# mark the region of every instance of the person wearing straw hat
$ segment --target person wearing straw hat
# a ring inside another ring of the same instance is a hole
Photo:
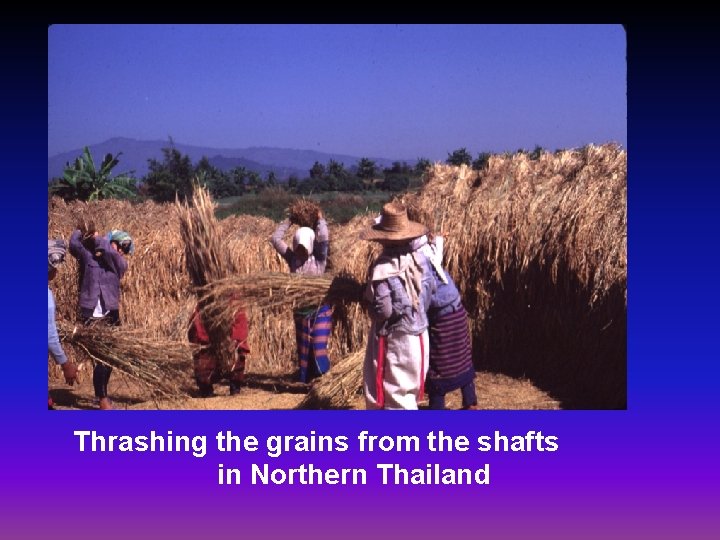
[[[379,221],[375,225],[359,234],[361,239],[380,243],[384,249],[371,266],[365,296],[372,322],[365,357],[363,374],[366,405],[367,409],[416,409],[423,396],[429,354],[427,309],[435,286],[426,260],[422,253],[413,251],[410,242],[426,233],[426,226],[408,219],[406,207],[394,201],[384,205]]]
[[[120,281],[127,269],[127,262],[120,251],[111,247],[110,242],[105,236],[98,235],[93,222],[80,222],[70,237],[70,252],[78,261],[80,269],[80,292],[79,297],[80,317],[84,324],[89,325],[98,320],[113,326],[120,326],[119,304],[120,298]],[[93,385],[100,409],[107,410],[112,408],[107,392],[108,384],[113,368],[97,361],[93,370]]]
[[[332,331],[332,308],[328,305],[302,307],[294,311],[299,369],[299,380],[304,383],[322,375],[330,369],[330,362],[327,352],[328,341]],[[323,216],[322,211],[318,209],[315,227],[299,227],[294,234],[292,250],[283,239],[292,222],[288,218],[278,226],[271,238],[271,244],[287,263],[291,273],[311,275],[321,275],[325,272],[328,258],[329,238],[327,223]]]
[[[475,374],[472,358],[472,353],[467,314],[462,303],[459,291],[447,270],[442,265],[444,240],[441,235],[434,235],[430,240],[426,234],[411,242],[412,248],[425,256],[436,285],[435,292],[432,296],[428,312],[429,334],[429,368],[425,387],[428,392],[430,409],[445,409],[445,394],[458,389],[462,390],[462,409],[475,409],[477,405],[476,391],[474,384]]]
[[[56,363],[61,366],[66,383],[71,386],[76,382],[77,376],[77,368],[75,363],[68,359],[60,342],[59,335],[57,329],[55,316],[56,306],[53,293],[48,285],[48,351]],[[48,239],[48,283],[54,279],[57,274],[59,265],[64,262],[66,250],[64,240],[54,240]],[[54,405],[51,397],[48,397],[48,409],[54,409]]]

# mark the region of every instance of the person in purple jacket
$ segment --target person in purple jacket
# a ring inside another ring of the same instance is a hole
[[[127,269],[127,263],[121,252],[112,248],[106,237],[98,235],[93,222],[81,222],[72,234],[70,240],[70,253],[78,260],[80,271],[79,304],[81,320],[87,325],[99,320],[113,326],[120,326],[119,304],[120,300],[120,281]],[[112,408],[107,392],[112,367],[96,362],[93,372],[93,381],[95,394],[99,401],[99,407],[104,410]]]

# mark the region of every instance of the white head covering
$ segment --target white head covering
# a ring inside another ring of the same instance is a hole
[[[409,245],[394,247],[386,247],[376,260],[372,269],[369,286],[366,292],[370,301],[374,293],[374,282],[396,277],[400,278],[406,292],[412,303],[413,307],[417,309],[419,305],[419,298],[422,287],[422,272],[421,263],[410,249]]]
[[[313,229],[308,227],[300,227],[296,232],[293,238],[293,251],[295,251],[298,245],[302,245],[306,250],[309,256],[313,255],[313,250],[315,238],[315,233]]]

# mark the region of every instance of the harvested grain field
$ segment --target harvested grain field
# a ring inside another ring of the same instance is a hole
[[[435,164],[421,193],[403,198],[414,214],[434,230],[446,236],[446,266],[459,287],[470,318],[480,403],[486,409],[549,408],[624,408],[626,404],[627,223],[626,219],[627,155],[619,147],[608,145],[546,154],[535,160],[524,154],[491,157],[483,171]],[[211,201],[204,199],[204,213],[190,216],[190,209],[147,202],[135,205],[119,201],[69,204],[54,198],[49,203],[48,236],[67,239],[80,219],[93,219],[101,232],[116,227],[131,232],[137,246],[122,284],[121,315],[124,327],[112,331],[159,343],[175,342],[177,351],[188,350],[185,358],[160,354],[162,347],[147,347],[147,353],[130,352],[130,345],[118,337],[116,350],[93,350],[71,330],[65,333],[64,347],[70,357],[87,366],[91,357],[111,363],[121,372],[124,364],[152,369],[165,365],[170,373],[187,372],[187,380],[155,385],[142,373],[113,376],[110,389],[119,409],[123,385],[133,388],[127,408],[345,408],[358,406],[359,373],[369,322],[358,302],[337,303],[329,354],[335,367],[306,396],[282,385],[250,389],[242,396],[195,399],[190,381],[191,365],[187,332],[190,316],[198,298],[196,286],[224,282],[226,286],[247,277],[286,272],[285,264],[268,242],[276,224],[265,218],[243,216],[214,220]],[[247,301],[250,329],[247,369],[250,378],[289,380],[295,371],[295,341],[290,304]],[[372,215],[361,215],[342,226],[330,224],[332,269],[348,279],[343,284],[362,283],[379,246],[358,240],[358,233],[372,223]],[[78,267],[70,255],[51,287],[55,293],[59,326],[73,328],[77,317]],[[68,405],[82,407],[82,389],[62,387],[54,369],[49,377],[52,394],[67,395]],[[188,256],[212,254],[211,258],[197,257],[196,274],[188,273]],[[198,279],[205,266],[217,263],[223,271]]]

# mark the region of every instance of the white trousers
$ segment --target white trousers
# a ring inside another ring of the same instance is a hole
[[[429,358],[429,345],[427,329],[421,335],[412,335],[398,332],[392,333],[384,338],[384,358],[382,362],[382,397],[378,393],[378,369],[381,338],[376,335],[374,322],[373,322],[366,350],[363,375],[366,409],[405,409],[416,410],[428,368]]]

